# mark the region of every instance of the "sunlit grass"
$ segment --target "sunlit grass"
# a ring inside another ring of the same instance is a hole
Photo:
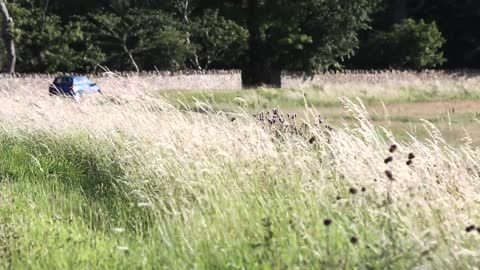
[[[390,104],[412,103],[459,100],[480,100],[479,84],[446,83],[442,85],[427,82],[424,84],[391,86],[393,85],[355,85],[354,83],[346,85],[327,85],[322,87],[299,89],[275,89],[267,88],[240,90],[234,91],[230,90],[200,91],[159,91],[158,95],[168,100],[180,108],[194,108],[200,103],[207,103],[217,110],[229,111],[243,109],[252,112],[273,107],[279,107],[287,110],[291,109],[309,107],[323,108],[338,107],[342,105],[338,97],[359,98],[367,105],[376,105],[381,103]]]
[[[241,109],[232,114],[214,110],[202,113],[181,109],[147,91],[124,89],[115,84],[116,92],[108,92],[102,97],[88,97],[80,102],[23,93],[20,89],[0,95],[0,200],[0,263],[2,268],[23,269],[130,269],[134,268],[157,269],[295,269],[413,269],[473,269],[480,264],[478,245],[480,235],[472,225],[479,226],[478,194],[480,190],[479,149],[469,144],[451,145],[432,123],[392,115],[390,120],[408,124],[415,121],[424,131],[421,141],[415,135],[405,140],[390,131],[389,118],[371,112],[360,103],[343,99],[344,121],[334,122],[333,129],[317,119],[321,108],[304,111],[309,120],[305,126],[301,116],[282,122],[271,113],[260,121]],[[450,121],[463,123],[473,115],[468,111],[451,116]],[[268,92],[253,96],[277,95],[274,90],[258,90]],[[216,105],[212,102],[203,104],[208,109]]]

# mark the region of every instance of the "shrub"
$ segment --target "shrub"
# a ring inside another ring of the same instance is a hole
[[[427,23],[422,20],[418,22],[411,19],[407,19],[403,23],[395,25],[392,31],[388,32],[379,32],[375,34],[366,45],[366,50],[370,56],[374,53],[374,57],[368,61],[378,68],[393,68],[414,69],[435,68],[446,62],[445,58],[441,49],[445,41],[437,27],[435,22]]]

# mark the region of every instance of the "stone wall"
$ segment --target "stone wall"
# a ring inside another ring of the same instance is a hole
[[[120,85],[124,88],[133,87],[155,90],[233,90],[242,89],[241,71],[235,70],[227,71],[221,70],[216,71],[193,71],[171,72],[143,72],[139,73],[125,72],[120,73],[108,72],[86,75],[91,79],[96,82],[107,87],[111,86]],[[73,75],[85,76],[82,74],[73,74],[58,73],[54,74],[0,74],[0,81],[18,82],[27,80],[32,84],[44,84],[52,81],[56,76]]]
[[[236,73],[212,74],[184,74],[166,75],[162,74],[138,77],[138,82],[143,85],[153,90],[233,90],[242,89],[241,72]]]
[[[323,85],[348,84],[406,84],[419,82],[438,81],[462,81],[472,79],[480,80],[480,70],[468,70],[432,71],[415,72],[411,71],[384,70],[386,71],[356,71],[334,72],[318,73],[313,75],[309,75],[300,73],[286,72],[282,72],[282,88],[299,88],[320,87]]]
[[[88,76],[100,84],[109,84],[113,88],[115,84],[120,85],[124,88],[138,88],[154,90],[237,90],[242,88],[241,72],[237,70],[219,70],[215,71],[196,71],[170,72],[117,73],[107,72],[90,75]],[[461,70],[457,71],[426,71],[422,72],[400,71],[356,71],[334,72],[319,73],[312,75],[308,75],[300,73],[287,72],[283,72],[281,78],[281,88],[301,88],[320,87],[324,85],[341,84],[406,84],[414,82],[419,83],[427,81],[437,81],[452,80],[457,81],[475,79],[480,81],[480,71],[476,70]],[[21,83],[25,83],[25,78],[33,85],[38,84],[42,85],[51,81],[57,76],[66,75],[64,74],[16,74],[12,75],[4,74],[0,74],[0,80],[7,84],[7,81]]]

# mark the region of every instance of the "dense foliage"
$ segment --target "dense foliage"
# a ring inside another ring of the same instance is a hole
[[[407,68],[411,69],[434,68],[443,64],[445,60],[441,49],[445,41],[438,29],[435,23],[426,23],[422,20],[416,22],[411,19],[407,19],[400,24],[396,24],[391,31],[385,32],[381,31],[374,34],[370,40],[364,44],[360,55],[367,58],[361,59],[361,63],[366,67],[371,66],[382,68]],[[375,52],[375,57],[367,57],[367,51]]]
[[[452,1],[366,0],[357,1],[319,0],[283,1],[263,0],[228,1],[206,0],[161,0],[138,1],[133,0],[77,1],[43,0],[5,0],[14,21],[14,32],[17,50],[17,72],[41,72],[64,71],[90,72],[104,66],[112,70],[149,70],[206,69],[231,68],[248,70],[253,83],[271,81],[272,71],[283,69],[307,71],[347,67],[376,68],[394,67],[399,68],[463,67],[478,67],[480,55],[480,37],[475,25],[479,18],[480,4],[475,1]],[[0,41],[0,65],[6,65],[5,48]],[[384,53],[380,61],[373,61],[371,55],[372,50]]]
[[[248,10],[247,25],[250,36],[249,65],[247,77],[249,84],[260,82],[270,83],[275,81],[274,75],[269,72],[282,69],[301,70],[309,71],[339,67],[343,58],[351,56],[358,43],[356,32],[367,28],[369,19],[368,15],[374,6],[376,0],[348,0],[340,2],[336,0],[327,0],[273,1],[266,1],[250,0],[248,4]]]
[[[104,62],[105,57],[105,53],[96,46],[92,37],[92,33],[85,31],[86,21],[81,17],[73,17],[67,22],[62,22],[60,16],[43,14],[41,10],[37,8],[29,9],[15,4],[10,5],[12,17],[16,18],[14,36],[16,41],[18,53],[18,59],[17,70],[23,72],[33,72],[80,71],[87,72],[98,63]]]

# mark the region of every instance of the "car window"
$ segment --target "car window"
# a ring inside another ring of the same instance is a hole
[[[56,78],[54,81],[55,84],[66,84],[71,83],[71,78],[65,77],[58,77],[60,78]]]
[[[76,83],[81,84],[85,84],[90,83],[89,79],[86,77],[76,77],[75,80]]]

